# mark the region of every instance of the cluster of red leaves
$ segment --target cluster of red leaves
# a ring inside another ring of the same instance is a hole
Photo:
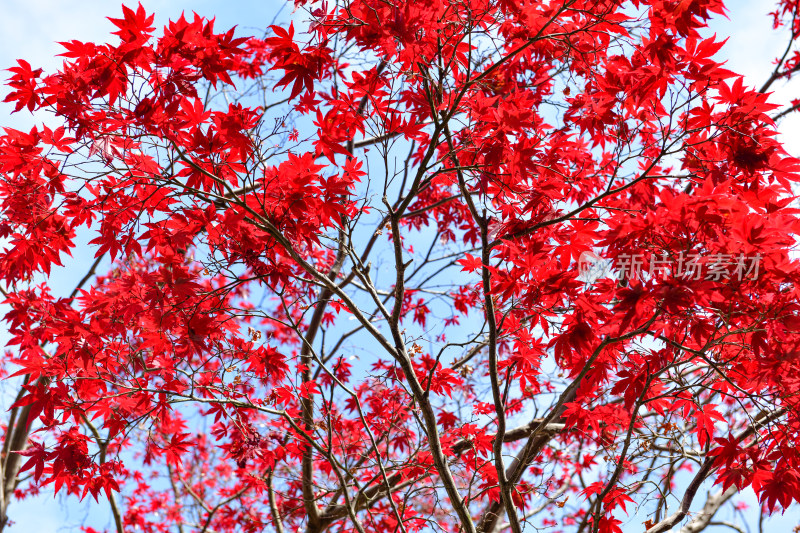
[[[800,166],[778,143],[770,102],[714,59],[723,44],[698,32],[723,6],[721,0],[618,2],[614,0],[394,2],[354,0],[339,8],[316,7],[305,45],[290,24],[261,39],[214,32],[214,20],[178,18],[156,36],[152,14],[124,7],[115,44],[67,42],[63,68],[49,76],[21,60],[11,70],[7,100],[18,110],[50,110],[63,125],[0,135],[0,280],[6,285],[13,377],[24,379],[5,438],[35,429],[42,435],[13,450],[16,472],[32,469],[34,486],[50,484],[82,496],[125,490],[120,525],[155,532],[179,522],[214,531],[260,531],[284,520],[290,529],[383,531],[425,529],[431,520],[445,531],[476,530],[473,521],[494,525],[500,504],[523,513],[564,483],[577,502],[550,501],[544,526],[590,525],[598,533],[620,532],[621,516],[646,498],[636,481],[655,472],[669,485],[675,469],[689,467],[657,452],[687,438],[723,487],[752,487],[770,511],[800,500],[800,410],[800,265],[791,254],[800,222],[791,201]],[[757,277],[686,277],[675,271],[585,283],[575,265],[589,253],[617,261],[639,254],[644,264],[692,256],[759,258]],[[72,294],[54,297],[49,276],[86,236],[97,262]],[[286,97],[272,131],[265,126],[271,107],[238,99],[218,107],[200,89],[233,91],[239,86],[265,87]],[[384,187],[376,194],[367,158],[355,153],[361,138],[383,156]],[[356,333],[354,349],[369,359],[355,365],[338,349]],[[389,283],[366,262],[374,249],[390,267]],[[389,169],[396,145],[409,154],[394,181]],[[640,457],[652,457],[651,473],[630,458],[633,437]],[[512,469],[506,478],[502,456],[520,451]],[[796,2],[781,2],[776,20],[796,11]],[[300,141],[291,121],[309,127],[309,140]],[[342,340],[328,353],[321,330]],[[594,481],[584,488],[568,481],[584,473]],[[546,407],[541,425],[529,415]],[[597,468],[602,457],[614,474]],[[526,422],[506,432],[511,420]]]

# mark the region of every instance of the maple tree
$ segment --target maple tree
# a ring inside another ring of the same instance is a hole
[[[800,266],[793,253],[800,222],[791,187],[800,179],[800,163],[778,143],[775,121],[800,107],[771,104],[766,91],[799,69],[800,2],[781,0],[772,16],[790,42],[764,87],[751,89],[717,57],[725,40],[700,32],[711,18],[725,13],[722,0],[435,0],[430,2],[349,0],[334,5],[296,1],[309,24],[270,27],[260,38],[214,29],[214,20],[184,15],[158,31],[142,6],[123,7],[112,44],[65,42],[63,68],[48,74],[21,59],[11,70],[6,99],[17,111],[46,112],[56,121],[24,131],[6,128],[0,140],[0,276],[10,338],[2,365],[3,376],[19,390],[5,419],[0,475],[0,530],[8,524],[13,502],[46,488],[109,503],[115,531],[516,532],[541,527],[556,531],[619,533],[626,522],[647,533],[703,530],[736,493],[750,487],[768,514],[800,501]],[[590,276],[580,268],[589,257],[643,268]],[[68,290],[53,284],[52,271],[63,264],[76,279]]]

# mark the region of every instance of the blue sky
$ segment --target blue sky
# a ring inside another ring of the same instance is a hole
[[[62,51],[57,42],[74,39],[86,41],[105,41],[114,27],[105,17],[120,15],[119,3],[103,0],[2,0],[3,16],[0,20],[0,68],[7,68],[15,64],[15,58],[25,58],[34,66],[53,72],[61,62],[56,55]],[[760,86],[772,70],[771,60],[781,53],[786,41],[772,33],[771,20],[766,14],[773,8],[773,2],[765,0],[729,0],[730,20],[717,20],[708,33],[732,36],[722,51],[731,70],[743,74],[748,85]],[[258,33],[276,18],[286,21],[291,16],[292,6],[276,0],[238,0],[225,2],[210,0],[142,0],[148,12],[156,12],[156,26],[163,25],[168,19],[178,17],[182,11],[195,11],[204,16],[217,16],[217,29],[224,29],[238,24],[242,34]],[[101,529],[108,524],[108,514],[104,502],[99,506],[81,505],[45,493],[40,497],[14,504],[10,512],[17,525],[10,528],[11,533],[34,530],[43,533],[54,533],[86,523]],[[789,116],[780,125],[781,135],[788,151],[800,156],[800,116]],[[30,115],[24,112],[9,116],[11,106],[0,103],[0,126],[28,129],[33,125]],[[773,102],[787,104],[791,98],[800,96],[793,88],[800,86],[800,79],[793,84],[774,84]],[[797,522],[798,513],[787,513],[786,517],[772,522],[772,530],[789,531]],[[0,345],[8,335],[0,328]]]

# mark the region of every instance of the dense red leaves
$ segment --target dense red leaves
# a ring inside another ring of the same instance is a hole
[[[18,60],[18,66],[7,69],[14,74],[8,81],[8,85],[15,90],[10,93],[5,97],[4,102],[15,101],[15,107],[14,111],[18,111],[24,107],[31,111],[37,108],[41,102],[40,97],[36,90],[36,79],[40,77],[42,73],[42,69],[33,70],[28,62],[24,60]]]
[[[264,531],[282,521],[289,530],[377,531],[465,530],[544,505],[528,522],[544,527],[615,532],[652,497],[644,478],[681,494],[673,472],[692,469],[690,458],[704,456],[703,471],[724,487],[752,488],[770,512],[800,500],[800,410],[800,266],[792,254],[800,225],[793,193],[800,165],[776,139],[775,104],[720,64],[723,41],[699,31],[710,17],[723,13],[721,1],[395,2],[353,0],[335,8],[313,4],[308,34],[273,25],[264,39],[215,32],[213,19],[179,17],[158,33],[144,7],[123,7],[114,44],[66,42],[62,69],[49,75],[21,60],[10,71],[8,101],[16,111],[50,111],[60,125],[0,135],[0,271],[11,339],[4,372],[21,384],[6,437],[25,436],[8,455],[34,477],[20,498],[49,483],[80,496],[117,492],[121,527],[162,532],[178,522],[219,532]],[[774,18],[779,26],[798,11],[796,2],[781,1]],[[66,262],[77,279],[65,291],[53,270]],[[772,78],[789,78],[798,61],[787,55]]]
[[[44,483],[54,483],[57,492],[63,488],[69,493],[78,495],[82,499],[89,493],[97,500],[102,490],[109,498],[113,491],[121,490],[114,477],[120,473],[120,465],[113,463],[95,464],[87,454],[89,437],[81,434],[74,427],[57,437],[57,446],[50,452],[42,444],[33,442],[29,448],[17,453],[28,458],[20,473],[32,468],[34,481]]]
[[[275,36],[263,40],[264,44],[268,52],[268,57],[273,63],[273,69],[282,69],[286,75],[275,85],[277,89],[286,86],[292,85],[290,99],[298,96],[304,89],[309,92],[313,92],[315,80],[320,79],[331,64],[330,50],[323,44],[301,51],[294,39],[294,25],[290,24],[288,31],[278,26],[270,26]]]

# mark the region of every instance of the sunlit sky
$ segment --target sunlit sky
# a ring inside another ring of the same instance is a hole
[[[0,68],[13,67],[16,58],[24,58],[34,66],[51,72],[62,62],[56,55],[62,51],[57,42],[75,39],[86,41],[105,41],[114,27],[104,17],[120,15],[119,3],[104,0],[2,0],[2,16],[0,20]],[[728,68],[745,76],[745,84],[760,87],[773,69],[771,60],[781,53],[786,44],[785,36],[778,36],[772,31],[771,20],[767,15],[775,3],[768,0],[737,0],[728,2],[730,19],[717,20],[708,32],[731,37],[720,54],[728,60]],[[196,12],[204,16],[216,16],[218,30],[238,24],[242,34],[258,33],[275,19],[286,21],[291,16],[292,6],[276,0],[243,0],[225,1],[203,0],[142,0],[148,12],[156,12],[156,26],[163,25],[168,19],[178,17],[182,11]],[[90,505],[54,499],[52,493],[20,503],[14,502],[9,512],[16,523],[9,532],[36,531],[40,533],[74,530],[84,523],[102,530],[108,523],[108,513],[103,501],[90,512]],[[787,150],[794,155],[800,155],[800,116],[789,116],[779,126]],[[0,103],[0,126],[28,129],[33,125],[30,115],[24,112],[9,116],[12,106]],[[798,96],[799,79],[793,85],[781,83],[773,85],[773,102],[785,105]],[[798,513],[787,513],[786,519],[773,522],[772,530],[789,531],[797,522]],[[0,329],[0,344],[6,337],[5,331]],[[641,531],[640,525],[630,531]]]

